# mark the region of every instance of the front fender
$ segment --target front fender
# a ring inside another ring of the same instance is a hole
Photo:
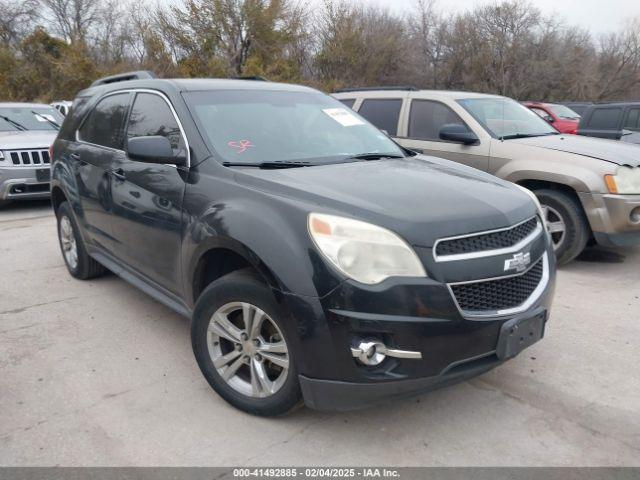
[[[268,280],[272,287],[284,293],[315,297],[323,296],[344,281],[337,272],[331,271],[314,247],[307,231],[307,209],[295,200],[241,188],[237,184],[233,186],[234,193],[228,196],[222,195],[217,198],[225,198],[224,202],[209,205],[196,216],[189,215],[185,222],[185,235],[183,243],[183,264],[186,268],[185,289],[188,298],[193,298],[193,279],[199,261],[206,252],[216,248],[227,248],[242,256]],[[219,183],[216,188],[225,189]]]

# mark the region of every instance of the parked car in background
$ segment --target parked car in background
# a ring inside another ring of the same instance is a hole
[[[594,103],[592,102],[560,102],[560,104],[566,106],[581,116],[582,116],[588,107]]]
[[[511,99],[499,96],[463,92],[380,89],[375,91],[349,91],[333,95],[343,102],[353,101],[353,108],[364,117],[396,139],[399,144],[410,149],[460,162],[514,182],[535,192],[543,207],[559,262],[565,263],[576,257],[591,239],[603,245],[640,245],[640,157],[638,148],[633,145],[561,134],[529,109]]]
[[[51,103],[51,107],[52,106],[58,110],[62,115],[67,116],[69,112],[72,105],[72,101],[58,101]]]
[[[616,103],[609,103],[595,104],[589,107],[581,119],[578,131],[579,135],[616,140],[624,140],[633,142],[637,138],[640,131],[640,102],[618,102]]]
[[[283,414],[303,400],[312,408],[346,410],[469,378],[496,366],[542,338],[553,294],[555,262],[539,205],[531,192],[482,172],[446,160],[422,157],[397,145],[375,127],[331,97],[306,87],[250,80],[152,79],[129,80],[133,74],[123,74],[121,82],[113,77],[81,92],[53,147],[52,196],[62,253],[70,275],[84,280],[98,275],[107,268],[192,320],[191,336],[195,357],[207,381],[226,400],[238,408],[259,415]]]
[[[523,104],[537,114],[548,123],[561,133],[570,134],[577,134],[578,126],[580,118],[579,114],[564,105],[538,102],[529,102],[523,102]]]
[[[49,149],[55,138],[63,119],[62,115],[55,109],[48,105],[33,103],[0,103],[0,206],[14,200],[32,199],[49,197],[50,164]]]

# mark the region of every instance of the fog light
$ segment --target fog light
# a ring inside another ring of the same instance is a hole
[[[633,209],[630,214],[630,221],[633,223],[640,223],[640,206]]]
[[[422,359],[422,354],[420,352],[394,349],[389,348],[381,342],[377,340],[363,340],[356,346],[351,346],[351,352],[353,357],[357,358],[359,362],[365,365],[372,366],[378,365],[383,362],[387,356],[396,358],[413,359]]]

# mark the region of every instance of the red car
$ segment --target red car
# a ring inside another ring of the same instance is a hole
[[[566,106],[558,104],[535,102],[523,102],[523,105],[529,108],[549,123],[560,132],[566,134],[577,134],[580,119],[580,115],[575,112]]]

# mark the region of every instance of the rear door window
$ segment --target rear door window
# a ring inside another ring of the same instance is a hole
[[[123,142],[122,135],[124,119],[127,113],[130,95],[129,93],[121,93],[107,96],[98,102],[98,103],[87,117],[78,131],[80,140],[86,142],[119,150],[123,150]]]
[[[588,123],[588,128],[596,130],[617,130],[622,114],[622,108],[600,108],[594,110]]]
[[[629,108],[625,122],[623,126],[623,129],[635,131],[640,131],[640,107]]]
[[[355,103],[355,99],[339,99],[339,101],[349,108],[353,109],[354,103]]]
[[[408,136],[412,139],[436,141],[440,141],[440,131],[445,125],[454,124],[462,125],[468,130],[467,126],[461,118],[449,107],[439,102],[427,100],[412,100],[409,121],[409,129]]]
[[[358,112],[361,115],[378,128],[385,131],[391,136],[396,136],[397,134],[399,117],[402,104],[402,99],[368,99],[364,100]]]

